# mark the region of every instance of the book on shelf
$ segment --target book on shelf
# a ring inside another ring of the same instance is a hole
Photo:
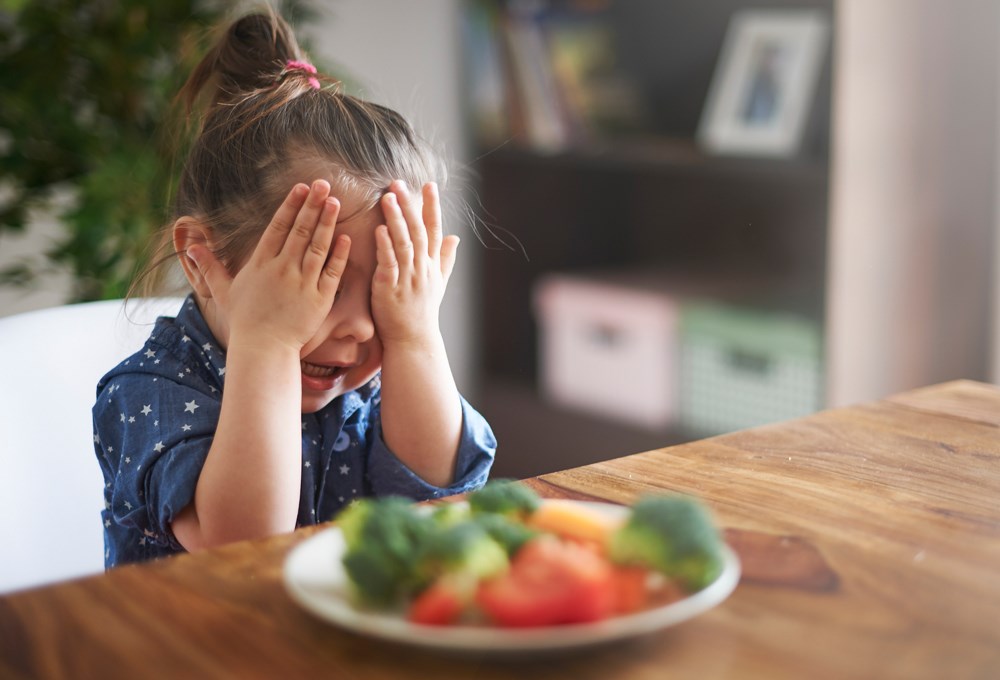
[[[508,74],[502,62],[503,58],[502,48],[498,40],[499,4],[488,0],[475,0],[468,2],[462,16],[462,36],[465,59],[465,76],[467,93],[468,111],[478,143],[484,146],[494,146],[502,143],[509,137],[511,130],[508,112]]]
[[[479,0],[467,4],[465,39],[470,77],[469,86],[472,122],[479,142],[487,146],[507,141],[541,151],[556,152],[584,143],[605,132],[633,126],[642,118],[637,90],[616,63],[615,35],[607,16],[608,2],[600,0]]]
[[[558,93],[558,85],[551,64],[545,30],[540,17],[533,11],[520,8],[512,4],[501,25],[511,71],[529,145],[540,151],[559,151],[569,146],[571,141],[569,127],[565,118],[567,111]]]

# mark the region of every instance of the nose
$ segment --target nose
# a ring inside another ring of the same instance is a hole
[[[352,340],[359,343],[366,342],[374,337],[375,327],[371,311],[370,296],[366,291],[345,291],[338,299],[331,309],[329,321],[332,325],[329,337],[339,340]]]

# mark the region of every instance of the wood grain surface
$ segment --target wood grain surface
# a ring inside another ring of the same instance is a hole
[[[111,571],[101,576],[0,596],[0,677],[341,678],[358,679],[433,678],[994,678],[1000,676],[1000,388],[961,380],[909,392],[875,402],[548,475],[527,482],[545,496],[629,503],[644,493],[682,492],[704,499],[745,567],[741,583],[727,601],[700,617],[641,639],[566,655],[499,661],[423,651],[353,635],[312,617],[289,600],[280,581],[286,552],[319,528]]]

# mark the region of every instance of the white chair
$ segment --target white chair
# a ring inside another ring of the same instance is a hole
[[[94,452],[91,411],[99,378],[118,362],[141,347],[158,315],[175,315],[182,305],[181,297],[132,300],[126,305],[116,300],[62,306],[0,318],[0,592],[15,590],[103,571],[104,548],[100,512],[103,507],[103,478]]]

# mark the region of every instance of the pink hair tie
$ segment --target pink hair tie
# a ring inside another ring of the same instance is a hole
[[[301,70],[311,74],[317,74],[317,70],[315,66],[308,62],[296,60],[288,60],[286,63],[286,70]],[[311,75],[308,79],[309,85],[315,89],[320,89],[321,87],[319,80]]]

